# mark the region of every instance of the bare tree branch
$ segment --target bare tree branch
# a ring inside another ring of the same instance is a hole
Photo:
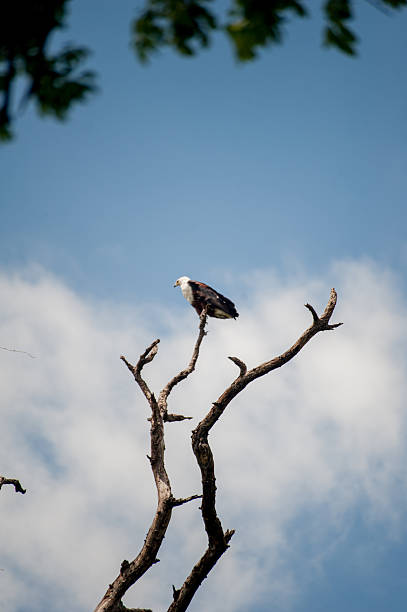
[[[151,403],[153,398],[153,395],[150,390],[147,384],[141,376],[141,372],[145,364],[151,362],[157,354],[158,350],[159,339],[157,339],[148,347],[140,357],[135,367],[128,362],[124,356],[121,356],[120,359],[126,364],[128,368],[133,374],[135,379],[146,398],[152,407]]]
[[[19,492],[25,495],[26,491],[27,490],[23,488],[19,480],[15,479],[11,479],[0,476],[0,490],[4,484],[9,484],[15,487],[15,492]]]
[[[158,497],[157,511],[141,551],[133,562],[123,561],[117,578],[110,586],[94,612],[122,612],[127,610],[120,601],[124,594],[153,564],[158,562],[157,555],[168,526],[171,516],[172,508],[202,497],[201,512],[208,539],[207,549],[196,564],[180,589],[173,588],[173,600],[167,612],[182,612],[186,610],[200,585],[229,546],[234,530],[224,530],[216,511],[216,484],[213,455],[208,440],[209,433],[228,405],[249,383],[282,366],[292,359],[314,335],[321,331],[332,330],[342,324],[329,324],[338,297],[332,288],[328,303],[320,318],[311,305],[306,304],[306,308],[311,312],[313,323],[288,350],[280,355],[249,370],[244,362],[236,357],[228,357],[240,370],[239,376],[232,382],[217,400],[192,433],[192,448],[201,472],[202,484],[202,496],[196,495],[178,499],[173,497],[168,476],[164,464],[164,422],[188,418],[181,415],[169,415],[167,411],[167,403],[169,395],[175,386],[193,372],[199,355],[200,346],[204,336],[207,317],[206,310],[201,314],[198,338],[188,367],[172,378],[160,393],[157,400],[142,377],[141,372],[145,364],[151,362],[157,353],[159,339],[152,343],[140,357],[135,367],[122,356],[121,358],[130,370],[149,403],[151,408],[151,454],[150,461],[156,485]]]
[[[189,420],[193,419],[193,417],[169,413],[164,414],[164,421],[167,422],[172,422],[185,420]]]
[[[286,364],[289,361],[320,331],[333,330],[343,323],[329,324],[330,317],[332,316],[337,300],[336,290],[332,288],[329,300],[323,314],[319,318],[313,307],[308,304],[306,306],[311,312],[313,316],[313,323],[298,339],[289,349],[280,355],[249,370],[243,375],[241,375],[235,380],[231,384],[216,401],[201,424],[209,431],[219,418],[229,403],[251,382]]]
[[[11,352],[21,353],[26,355],[33,359],[37,358],[36,357],[30,353],[26,351],[14,349],[9,348],[0,346],[0,349],[3,350]]]
[[[131,562],[123,562],[118,576],[110,586],[103,598],[96,608],[94,612],[114,612],[120,609],[120,602],[126,592],[157,560],[157,554],[167,529],[171,516],[173,506],[172,502],[173,498],[169,480],[164,463],[164,427],[163,418],[155,397],[142,377],[141,372],[145,364],[151,362],[157,353],[159,340],[155,340],[143,353],[134,367],[122,356],[121,358],[130,370],[150,405],[152,414],[150,428],[151,450],[150,462],[156,485],[158,498],[157,509],[143,546],[138,556]]]
[[[200,318],[199,333],[189,365],[170,380],[160,393],[158,402],[166,414],[167,412],[167,405],[168,397],[174,387],[180,382],[189,376],[194,370],[199,354],[200,347],[203,339],[207,332],[205,332],[205,328],[207,321],[207,308],[205,307],[202,311]]]
[[[175,499],[175,497],[172,501],[173,506],[179,506],[189,502],[193,500],[202,498],[202,495],[193,495],[186,498]]]
[[[120,601],[118,605],[114,608],[113,612],[152,612],[152,610],[150,609],[132,608],[128,608]]]
[[[241,377],[245,375],[247,371],[247,367],[245,363],[236,357],[230,356],[229,355],[228,359],[235,363],[239,368],[240,370],[240,375]]]
[[[192,437],[192,448],[201,471],[203,495],[202,499],[201,512],[208,538],[208,547],[204,554],[194,567],[180,589],[174,591],[174,600],[169,607],[167,612],[182,612],[186,610],[200,585],[226,550],[235,530],[223,531],[222,525],[216,511],[216,483],[213,457],[208,440],[208,436],[211,429],[220,417],[229,403],[252,381],[266,374],[290,361],[317,332],[337,328],[341,323],[329,326],[329,320],[335,307],[337,298],[336,291],[332,289],[328,303],[322,316],[319,318],[314,308],[308,304],[306,306],[310,311],[313,317],[313,323],[285,353],[248,371],[246,366],[239,358],[229,357],[240,369],[240,374],[217,400],[204,418],[193,432]]]
[[[138,556],[131,562],[126,561],[122,563],[119,575],[109,587],[101,601],[95,608],[95,612],[117,612],[123,609],[121,600],[125,593],[154,563],[158,562],[157,556],[171,518],[173,507],[181,505],[201,496],[193,496],[183,499],[175,499],[172,494],[169,478],[165,468],[164,459],[165,448],[164,439],[164,420],[182,420],[187,417],[167,414],[167,399],[173,387],[188,376],[194,370],[199,354],[199,349],[205,334],[204,330],[207,318],[206,311],[200,317],[199,333],[190,363],[187,368],[172,379],[160,393],[158,401],[141,375],[144,365],[152,361],[157,353],[159,340],[155,340],[143,353],[134,367],[123,355],[121,359],[129,369],[147,400],[151,409],[150,428],[151,454],[149,458],[157,490],[158,500],[156,512],[142,548]]]
[[[313,307],[313,306],[308,303],[304,306],[311,312],[313,319],[315,323],[318,323],[319,319],[318,315]]]
[[[201,511],[208,540],[208,547],[204,554],[196,564],[182,586],[179,590],[174,590],[173,601],[166,612],[182,612],[186,610],[200,585],[229,546],[229,542],[234,534],[234,530],[223,531],[222,525],[216,511],[216,484],[213,455],[208,442],[208,430],[203,426],[203,420],[192,433],[192,448],[201,471],[202,483],[202,500]]]

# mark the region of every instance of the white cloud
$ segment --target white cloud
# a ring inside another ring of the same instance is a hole
[[[170,410],[194,416],[194,425],[238,372],[226,357],[233,354],[245,360],[250,367],[285,350],[311,322],[303,303],[307,301],[323,311],[334,278],[340,299],[333,320],[346,322],[338,331],[321,333],[287,366],[252,384],[229,408],[210,436],[216,463],[219,513],[225,528],[237,528],[230,549],[204,585],[190,609],[236,612],[251,602],[253,589],[286,607],[309,576],[295,577],[289,559],[299,554],[289,531],[294,520],[301,538],[301,517],[315,514],[319,521],[303,523],[315,543],[314,555],[304,572],[316,571],[346,528],[347,513],[363,506],[365,521],[379,521],[386,526],[383,537],[394,537],[406,512],[405,497],[405,351],[407,328],[407,302],[397,289],[397,279],[371,262],[346,262],[333,265],[327,280],[297,277],[294,284],[281,282],[273,273],[259,272],[244,280],[247,298],[239,304],[239,321],[210,321],[197,371],[173,392]],[[0,345],[30,351],[37,359],[0,350],[3,437],[0,452],[0,473],[19,478],[28,491],[24,497],[5,487],[1,492],[0,557],[2,598],[8,612],[14,612],[30,604],[30,612],[45,609],[54,612],[65,609],[68,590],[71,610],[93,609],[124,559],[136,556],[150,523],[156,497],[147,457],[149,445],[146,402],[118,357],[122,352],[133,362],[154,338],[154,327],[166,328],[157,359],[144,370],[155,391],[189,360],[197,329],[197,318],[188,306],[174,314],[162,308],[153,312],[83,299],[44,271],[32,270],[21,274],[0,275]],[[165,610],[171,596],[171,584],[179,585],[206,546],[198,505],[177,508],[157,564],[126,598],[126,602]],[[199,474],[190,449],[190,421],[167,426],[167,464],[176,497],[199,492]],[[236,585],[225,593],[225,582]]]

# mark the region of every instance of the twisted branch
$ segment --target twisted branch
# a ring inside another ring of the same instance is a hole
[[[239,359],[235,357],[228,358],[239,367],[240,374],[214,403],[211,408],[192,433],[192,448],[201,472],[202,482],[202,499],[201,512],[208,539],[208,547],[204,554],[196,564],[180,589],[174,589],[174,599],[166,612],[182,612],[186,610],[200,585],[227,549],[235,530],[224,530],[216,511],[216,484],[213,455],[208,440],[209,432],[223,413],[227,405],[252,381],[280,367],[292,359],[314,335],[320,331],[336,329],[341,323],[330,325],[329,321],[336,305],[337,294],[332,288],[328,304],[320,318],[313,307],[308,304],[306,306],[311,312],[313,319],[313,323],[288,350],[279,356],[248,371],[246,365]]]

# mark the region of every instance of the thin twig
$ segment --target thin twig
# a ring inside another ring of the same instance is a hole
[[[26,355],[33,359],[34,359],[37,357],[26,351],[14,349],[9,348],[0,346],[0,349],[3,350],[11,352],[21,353]]]
[[[311,313],[314,321],[316,324],[319,320],[319,317],[312,305],[311,305],[307,303],[306,302],[305,306]]]
[[[173,422],[185,420],[190,420],[194,418],[191,416],[186,416],[177,414],[169,413],[165,413],[164,417],[164,421],[167,422]]]
[[[230,356],[227,358],[230,360],[238,366],[240,370],[240,377],[241,377],[245,375],[247,371],[247,367],[245,363],[236,357]]]
[[[189,502],[193,500],[202,498],[202,495],[193,495],[186,498],[175,499],[175,497],[172,501],[173,506],[179,506]]]

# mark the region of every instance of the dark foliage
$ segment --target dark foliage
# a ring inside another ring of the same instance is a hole
[[[7,140],[12,137],[11,124],[15,116],[16,110],[21,110],[30,99],[34,99],[41,114],[53,115],[59,119],[64,119],[69,109],[74,102],[82,100],[94,89],[93,82],[94,74],[88,70],[75,75],[76,71],[88,54],[87,49],[68,45],[56,54],[49,51],[51,33],[64,27],[69,0],[3,0],[0,5],[0,90],[2,97],[0,108],[0,139]],[[19,76],[26,87],[21,97],[17,102],[13,97],[16,81]]]
[[[12,137],[11,126],[17,110],[21,110],[30,99],[34,100],[40,113],[64,119],[68,111],[74,103],[82,100],[94,90],[94,74],[89,71],[77,72],[88,54],[87,48],[68,45],[57,53],[49,52],[51,34],[64,27],[70,0],[1,0],[0,9],[0,139],[7,140]],[[307,3],[303,0],[232,0],[225,19],[216,14],[214,0],[144,0],[144,6],[131,24],[131,42],[140,60],[145,62],[156,51],[164,47],[169,47],[184,55],[192,56],[210,44],[213,32],[222,31],[229,37],[237,57],[242,62],[256,57],[260,49],[282,41],[285,26],[291,17],[307,17]],[[350,55],[356,55],[357,37],[349,27],[357,0],[325,0],[323,4],[326,25],[323,36],[324,43]],[[407,0],[369,0],[373,5],[387,13],[407,5]],[[14,101],[15,84],[19,76],[25,85],[25,90],[20,100]]]
[[[285,26],[291,16],[304,17],[308,15],[307,2],[300,0],[232,0],[224,24],[215,14],[208,9],[213,0],[145,0],[144,8],[132,24],[133,44],[140,59],[144,61],[155,51],[164,46],[169,46],[184,54],[194,55],[200,47],[206,47],[210,41],[209,36],[212,30],[222,30],[228,35],[238,59],[242,61],[250,60],[256,57],[260,48],[282,41]],[[355,0],[324,0],[323,9],[327,22],[324,34],[324,43],[348,54],[355,55],[357,38],[348,26],[352,18],[352,8],[356,4]],[[378,8],[399,8],[407,4],[407,0],[374,0],[374,5]]]

